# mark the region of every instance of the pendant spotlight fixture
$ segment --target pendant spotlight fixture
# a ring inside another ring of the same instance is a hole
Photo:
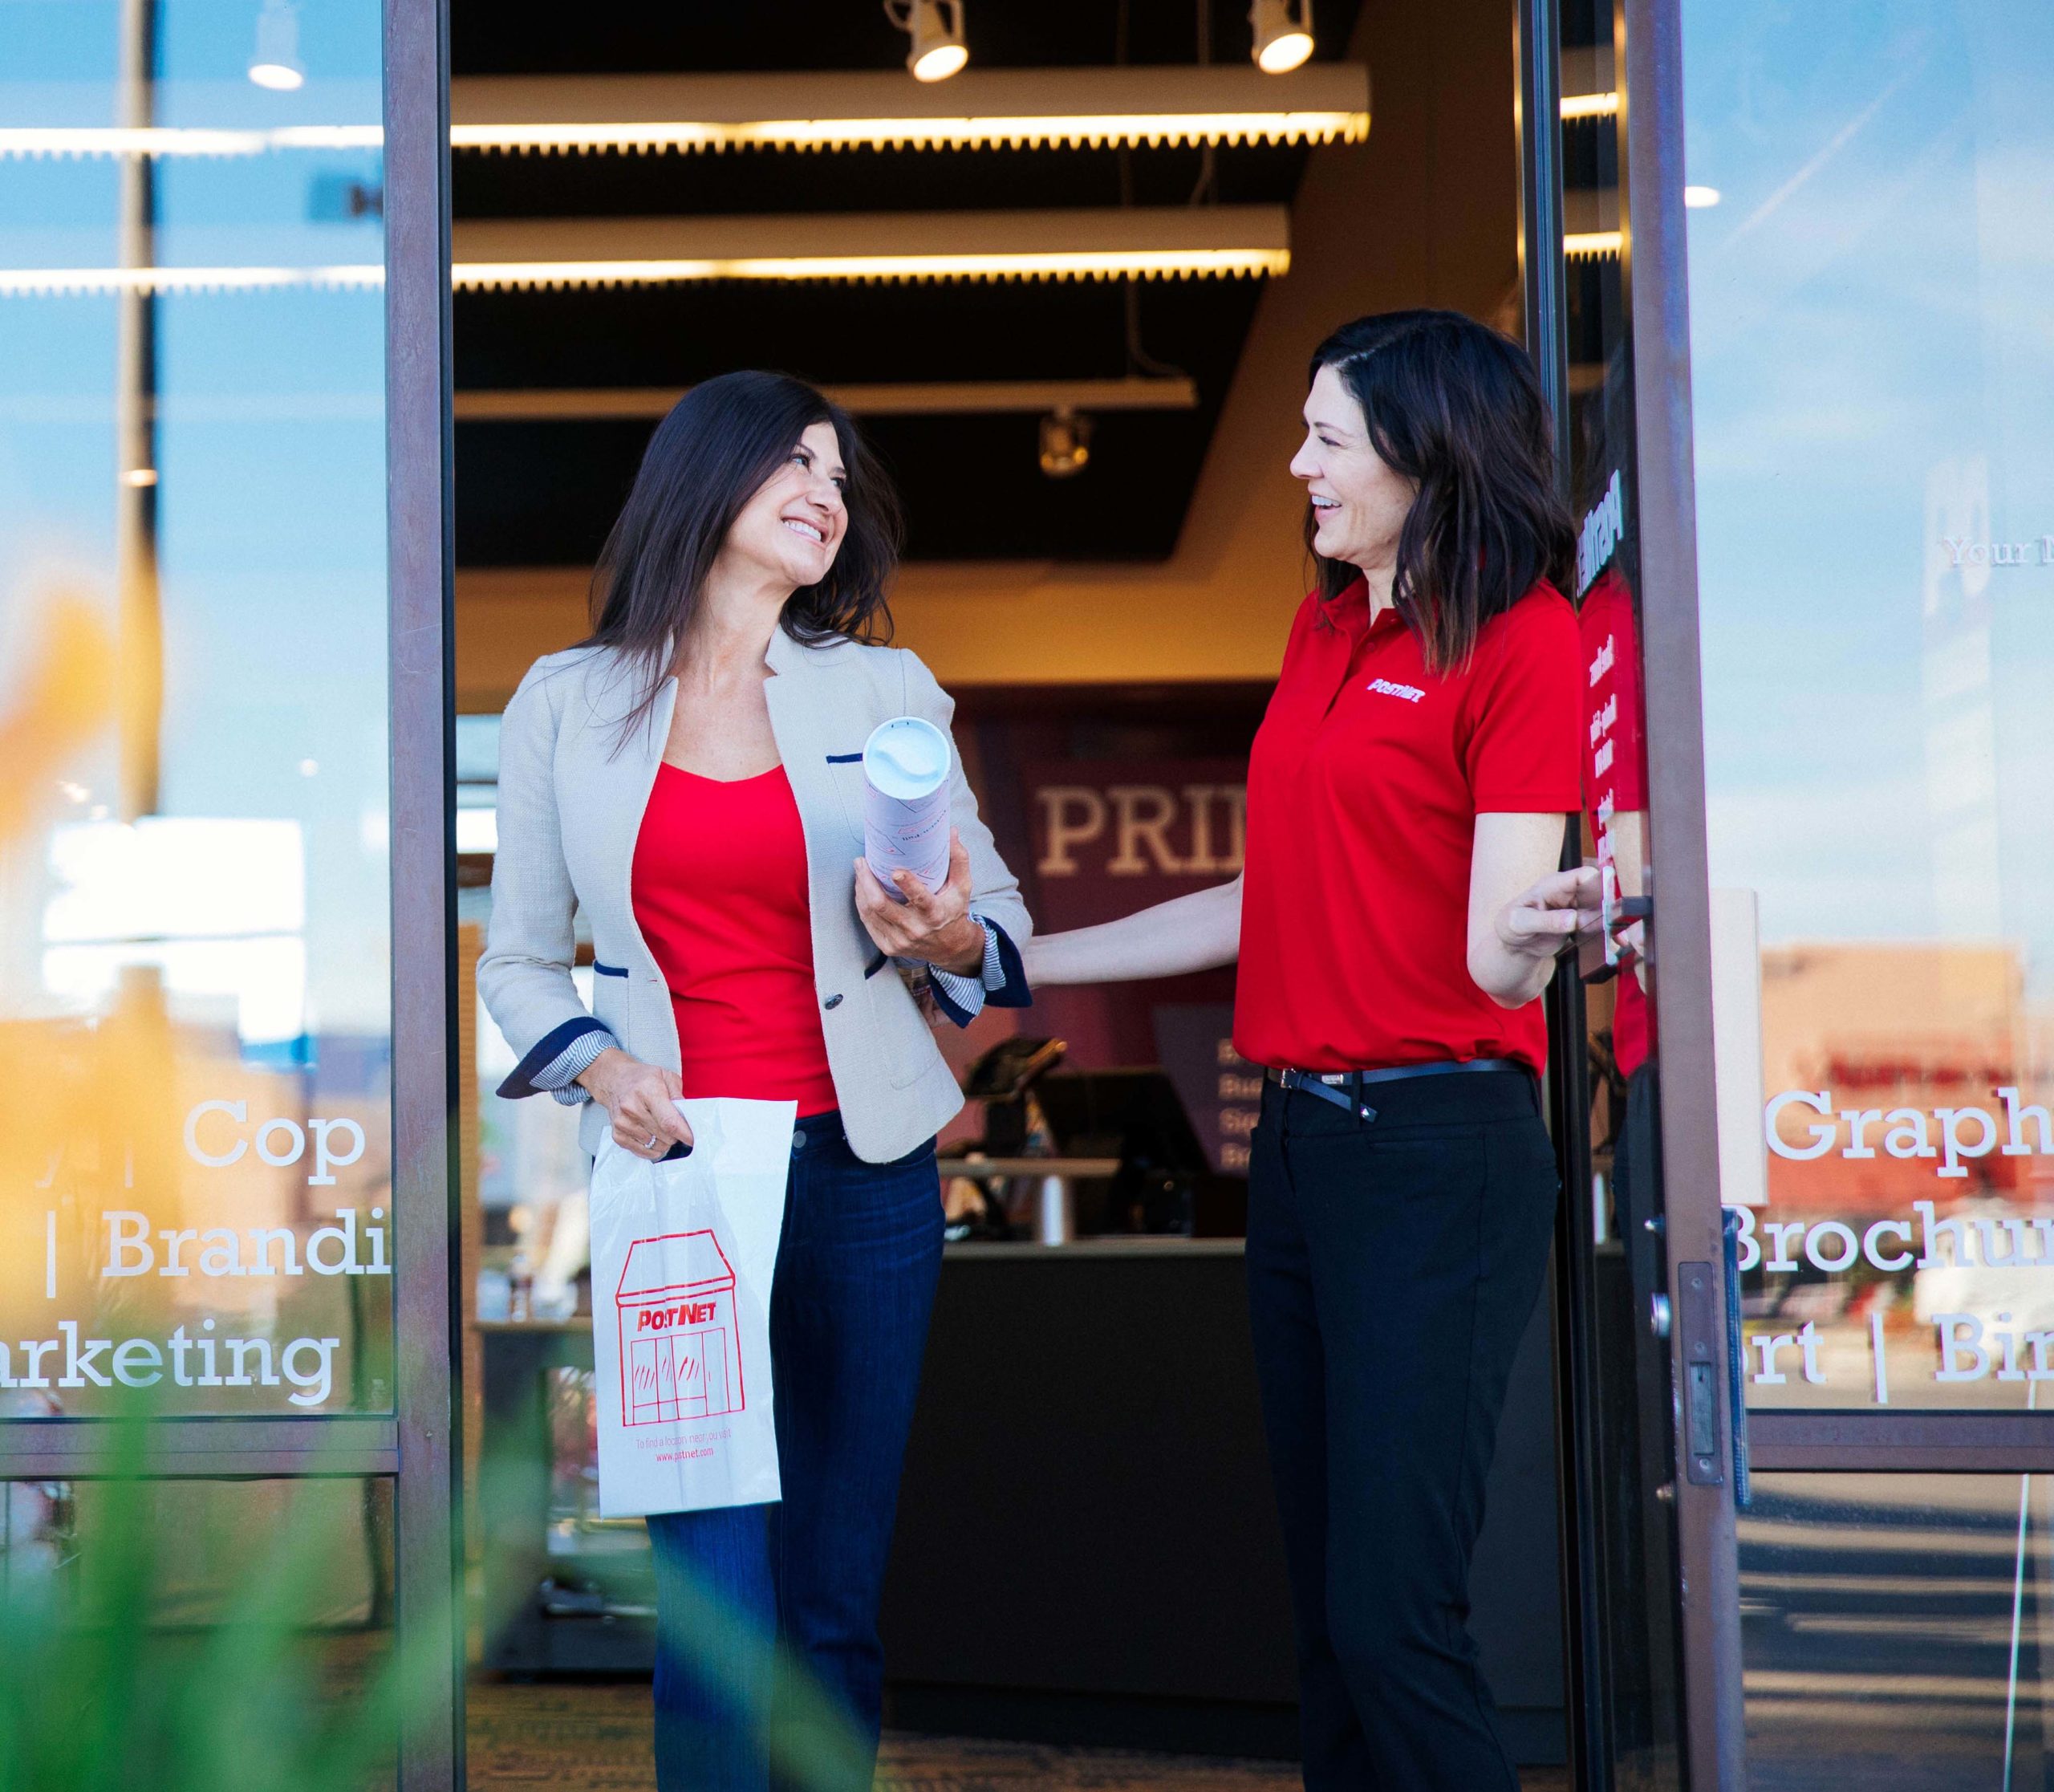
[[[250,80],[262,87],[279,91],[296,91],[303,85],[306,73],[298,57],[297,7],[293,0],[264,0],[257,22],[255,52],[246,70]]]
[[[1039,465],[1045,476],[1054,480],[1070,477],[1083,470],[1090,461],[1090,443],[1093,426],[1090,417],[1078,414],[1067,406],[1061,406],[1041,419],[1039,433]]]
[[[1315,47],[1309,18],[1310,0],[1252,0],[1248,17],[1254,33],[1251,55],[1257,67],[1266,74],[1280,75],[1297,69],[1310,58]]]
[[[917,80],[927,83],[939,82],[958,73],[969,60],[964,27],[964,0],[884,0],[884,11],[892,22],[912,39],[906,66]]]

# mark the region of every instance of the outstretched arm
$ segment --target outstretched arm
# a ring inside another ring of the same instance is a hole
[[[1112,922],[1032,939],[1025,956],[1029,985],[1073,985],[1162,977],[1235,963],[1239,950],[1242,881],[1238,876],[1233,882],[1163,903]]]

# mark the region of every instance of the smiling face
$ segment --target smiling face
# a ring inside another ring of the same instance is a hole
[[[849,522],[842,491],[847,477],[834,425],[822,421],[808,427],[787,458],[738,512],[722,547],[721,557],[764,573],[795,589],[818,583],[830,571]]]
[[[1370,574],[1389,574],[1394,567],[1398,538],[1418,490],[1417,483],[1391,469],[1375,451],[1359,404],[1334,366],[1320,368],[1303,407],[1307,437],[1290,465],[1292,474],[1306,482],[1316,523],[1313,551],[1325,559],[1352,564]]]

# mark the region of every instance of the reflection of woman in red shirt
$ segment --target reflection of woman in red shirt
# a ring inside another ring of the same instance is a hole
[[[1270,1067],[1252,1151],[1248,1251],[1251,1315],[1296,1611],[1306,1786],[1515,1792],[1518,1783],[1464,1626],[1468,1566],[1511,1363],[1542,1282],[1558,1188],[1555,1158],[1537,1107],[1547,1030],[1538,998],[1569,936],[1596,920],[1596,875],[1558,872],[1569,815],[1581,808],[1581,651],[1575,615],[1555,586],[1572,564],[1573,526],[1553,490],[1552,437],[1530,363],[1509,341],[1455,313],[1407,312],[1357,320],[1315,355],[1295,474],[1306,483],[1320,587],[1301,606],[1251,762],[1244,877],[1109,924],[1036,941],[1029,980],[1045,983],[1156,977],[1240,960],[1235,1041],[1242,1055]]]

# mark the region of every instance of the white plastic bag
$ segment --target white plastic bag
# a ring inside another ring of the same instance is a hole
[[[781,1497],[773,1419],[768,1313],[790,1163],[796,1103],[710,1098],[678,1102],[696,1140],[688,1156],[652,1164],[603,1139],[593,1171],[590,1200],[599,1504],[603,1516],[619,1517],[771,1502]]]

